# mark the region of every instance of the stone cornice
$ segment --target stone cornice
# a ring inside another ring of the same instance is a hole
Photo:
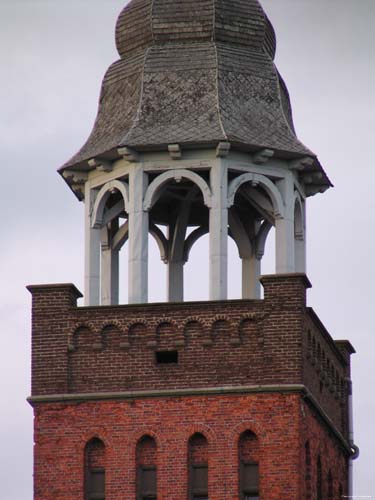
[[[313,408],[345,450],[350,457],[353,453],[352,447],[337,428],[324,410],[306,386],[302,384],[272,384],[270,385],[230,386],[159,390],[116,392],[80,393],[41,395],[30,396],[27,400],[31,406],[48,403],[64,403],[94,401],[119,400],[130,400],[146,398],[159,398],[163,397],[168,398],[190,396],[201,396],[255,394],[278,393],[285,394],[296,393],[300,393],[303,397]]]

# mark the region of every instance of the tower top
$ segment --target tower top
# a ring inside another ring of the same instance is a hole
[[[120,56],[124,57],[137,50],[157,44],[170,43],[207,42],[230,43],[245,47],[250,50],[261,51],[265,50],[273,60],[277,44],[273,28],[257,0],[194,0],[171,2],[167,0],[133,0],[124,8],[119,17],[116,28],[116,44]]]
[[[84,145],[60,170],[69,184],[73,184],[71,171],[89,171],[95,167],[92,159],[112,161],[120,157],[119,148],[128,147],[138,152],[149,151],[166,151],[169,144],[178,144],[181,149],[216,147],[221,142],[228,142],[232,149],[252,153],[265,149],[271,151],[274,157],[286,160],[310,159],[298,166],[305,173],[312,174],[308,195],[327,189],[331,184],[315,154],[300,142],[295,133],[288,91],[274,63],[276,39],[272,25],[257,0],[132,0],[121,12],[116,25],[116,43],[120,59],[111,65],[103,80],[97,117],[92,132]]]

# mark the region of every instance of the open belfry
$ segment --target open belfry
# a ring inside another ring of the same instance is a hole
[[[353,441],[351,401],[350,358],[354,350],[347,340],[334,341],[311,307],[306,305],[306,290],[311,286],[306,275],[306,205],[308,197],[324,192],[332,186],[315,154],[298,140],[294,128],[288,91],[274,63],[276,40],[274,30],[258,0],[131,0],[120,13],[115,31],[119,59],[109,67],[103,81],[98,113],[92,133],[78,153],[58,170],[74,194],[85,206],[85,306],[76,306],[81,294],[73,284],[29,285],[32,296],[32,393],[29,399],[35,413],[34,500],[336,500],[352,493],[352,462],[358,451]],[[203,271],[209,274],[209,301],[184,302],[184,266],[195,243],[207,233],[209,240],[209,265],[196,270],[197,288]],[[148,240],[154,237],[167,270],[167,303],[148,303]],[[228,238],[234,239],[242,265],[242,300],[227,300]],[[119,252],[128,246],[128,305],[119,305]],[[275,228],[275,274],[261,276],[261,262],[270,229]]]

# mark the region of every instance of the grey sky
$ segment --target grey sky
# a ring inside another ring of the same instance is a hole
[[[94,121],[101,80],[109,64],[117,58],[114,43],[115,20],[126,1],[118,0],[0,0],[0,110],[0,144],[2,171],[0,209],[3,219],[1,235],[1,326],[2,344],[0,365],[2,386],[0,473],[3,498],[7,500],[29,500],[32,496],[32,411],[25,401],[30,389],[30,297],[23,287],[29,283],[74,282],[82,291],[83,263],[83,208],[55,171],[86,141]],[[310,199],[308,205],[308,275],[313,284],[308,299],[334,338],[349,338],[358,351],[352,360],[355,397],[355,434],[362,455],[355,466],[355,494],[375,496],[372,466],[375,462],[375,442],[373,430],[375,403],[372,392],[375,382],[373,366],[375,340],[374,299],[375,267],[371,255],[375,254],[374,150],[375,120],[375,41],[374,36],[375,0],[263,0],[263,4],[276,30],[278,42],[277,63],[290,91],[297,133],[302,141],[315,152],[335,185],[334,189]],[[207,251],[203,240],[193,252],[187,287],[188,298],[206,298],[193,285],[205,272],[198,270],[198,256]],[[164,297],[159,291],[164,269],[156,255],[152,255],[152,299],[160,300]],[[238,260],[231,246],[231,293],[235,297],[240,283]],[[265,270],[272,270],[272,253],[269,249]]]

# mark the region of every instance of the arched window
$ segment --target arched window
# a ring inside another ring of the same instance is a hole
[[[137,500],[157,500],[157,446],[155,440],[151,436],[145,435],[137,442],[136,453],[137,475]]]
[[[239,494],[241,500],[259,500],[259,445],[258,440],[255,434],[248,430],[243,433],[240,437],[238,446],[240,471],[239,482]]]
[[[316,483],[317,481],[316,488],[316,496],[317,500],[323,500],[323,496],[322,492],[323,488],[322,483],[322,472],[321,459],[319,455],[318,457],[317,462],[317,466]]]
[[[85,500],[105,500],[105,447],[103,442],[99,438],[94,438],[88,442],[85,448]]]
[[[208,500],[208,442],[204,435],[200,433],[197,433],[190,437],[188,445],[189,476],[189,500]]]
[[[311,500],[311,457],[310,444],[308,440],[305,445],[305,480],[306,496],[306,500]]]
[[[329,470],[327,482],[328,482],[328,500],[333,500],[333,479],[331,470]]]

